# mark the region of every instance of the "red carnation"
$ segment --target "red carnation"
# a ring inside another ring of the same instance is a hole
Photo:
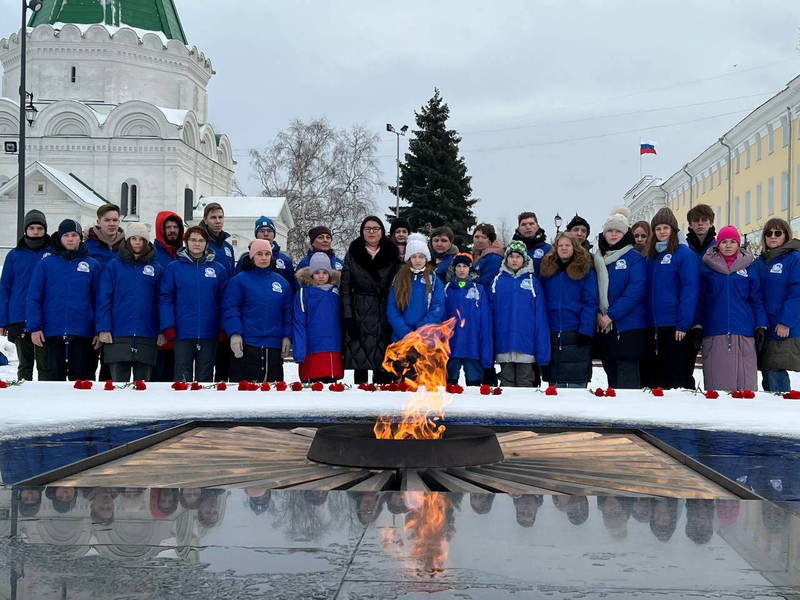
[[[9,385],[6,381],[0,380],[0,389],[4,389],[9,387]]]
[[[744,397],[743,394],[744,393],[740,390],[736,390],[732,392],[731,391],[731,396],[734,398],[740,399]]]
[[[464,392],[463,387],[457,384],[451,383],[450,383],[446,385],[446,392],[452,394],[460,394]]]
[[[608,397],[616,397],[616,392],[614,388],[610,387],[608,387],[605,392],[605,396]]]
[[[191,383],[190,389],[194,391],[200,390],[203,388],[202,387],[199,382],[194,381],[194,382]]]
[[[188,386],[186,382],[180,381],[178,382],[174,382],[171,386],[173,390],[180,391],[189,389],[188,388]]]
[[[222,381],[216,384],[216,389],[219,391],[223,391],[227,390],[227,386],[226,382]]]
[[[291,384],[291,390],[295,392],[298,392],[303,390],[303,385],[301,382],[297,381]]]
[[[271,387],[269,383],[267,382],[263,382],[260,386],[260,390],[263,391],[270,391]]]
[[[286,382],[282,381],[278,381],[275,385],[276,390],[281,391],[286,391],[288,386],[287,386]]]
[[[660,397],[664,396],[664,392],[663,388],[657,387],[651,390],[653,396],[657,396]]]
[[[93,388],[92,387],[92,382],[88,380],[76,380],[74,386],[72,386],[76,389],[84,390]]]
[[[602,397],[605,396],[605,393],[603,389],[599,387],[594,391],[594,395],[598,397]]]
[[[711,399],[715,399],[719,398],[719,393],[712,389],[708,389],[710,390],[706,390],[705,395],[706,398]]]
[[[403,392],[407,392],[411,389],[409,384],[404,381],[399,384],[394,384],[398,386],[399,391]]]
[[[480,387],[480,394],[485,395],[489,395],[492,393],[491,386],[487,384],[482,384]]]
[[[134,381],[134,389],[140,391],[146,390],[147,388],[146,383],[142,380],[138,380]]]
[[[492,395],[501,395],[503,391],[502,387],[495,387],[492,391]]]
[[[783,398],[788,399],[800,399],[800,391],[794,390],[790,390],[790,391],[784,394],[783,393]]]
[[[328,388],[330,391],[337,392],[342,392],[346,389],[345,388],[344,384],[340,382],[337,382],[330,384]]]
[[[104,386],[104,390],[107,391],[112,391],[116,389],[112,380],[106,380]]]
[[[752,390],[746,389],[742,391],[742,397],[746,399],[751,399],[755,398],[755,394]]]
[[[321,391],[325,388],[322,382],[316,381],[318,382],[314,382],[311,386],[311,390],[316,392],[317,391]]]
[[[554,385],[549,385],[545,391],[545,395],[552,396],[558,395],[557,387]]]

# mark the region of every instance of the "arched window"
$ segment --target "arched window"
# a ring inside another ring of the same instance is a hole
[[[77,68],[76,66],[72,66],[70,70],[70,82],[72,83],[76,83],[77,79]]]
[[[127,183],[123,182],[121,186],[120,203],[121,212],[122,216],[126,216],[128,213],[128,197],[129,187]]]
[[[129,213],[132,215],[138,215],[138,187],[135,183],[129,186]]]
[[[137,216],[139,211],[138,183],[129,180],[129,181],[121,183],[120,206],[122,216],[128,216],[130,215]]]
[[[191,221],[193,217],[194,203],[194,197],[193,190],[187,187],[184,193],[184,221],[187,222]]]

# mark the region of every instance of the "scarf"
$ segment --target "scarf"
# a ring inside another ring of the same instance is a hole
[[[49,236],[45,235],[41,237],[37,238],[32,238],[26,235],[21,239],[24,246],[33,251],[37,251],[49,245],[50,244],[50,240]]]
[[[779,247],[771,249],[765,247],[761,254],[764,260],[768,262],[792,251],[800,250],[800,240],[796,239],[793,239],[788,241]]]
[[[600,313],[606,315],[609,307],[608,291],[609,281],[607,266],[617,261],[634,247],[634,240],[631,232],[629,229],[617,244],[610,246],[603,235],[598,236],[598,246],[599,250],[594,255],[595,270],[598,278],[598,288],[600,304]]]

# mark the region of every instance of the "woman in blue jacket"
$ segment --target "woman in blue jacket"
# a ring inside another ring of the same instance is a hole
[[[430,253],[427,240],[423,234],[413,233],[408,236],[405,251],[405,263],[398,272],[391,286],[387,307],[387,317],[392,330],[392,342],[398,341],[421,326],[442,322],[444,314],[444,295],[442,282],[435,274],[434,269],[430,263]]]
[[[476,281],[488,290],[499,271],[504,257],[504,249],[501,242],[497,238],[494,226],[487,223],[481,223],[474,228],[473,235],[473,255],[474,259],[472,268]]]
[[[39,261],[34,269],[28,291],[26,313],[26,325],[31,332],[31,341],[36,346],[47,345],[48,372],[53,380],[92,379],[92,349],[97,346],[95,323],[95,300],[101,268],[100,264],[91,257],[83,241],[81,227],[76,221],[68,219],[61,222],[57,231],[52,237],[53,253]]]
[[[152,369],[156,362],[156,345],[165,341],[163,336],[159,339],[158,316],[159,287],[163,269],[155,258],[155,248],[150,242],[146,226],[141,223],[131,223],[128,227],[127,237],[121,246],[117,256],[106,265],[101,276],[97,300],[96,325],[99,341],[104,344],[103,353],[104,363],[109,365],[112,379],[118,382],[129,382],[132,373],[134,380],[149,380]]]
[[[540,264],[540,276],[546,302],[550,334],[551,356],[550,364],[543,370],[543,378],[551,384],[561,387],[586,388],[591,378],[592,370],[591,344],[594,335],[599,304],[597,282],[591,255],[584,249],[577,238],[571,233],[560,233],[555,237],[553,249],[545,255]]]
[[[757,351],[763,347],[767,322],[767,317],[763,307],[759,278],[753,255],[740,247],[741,239],[738,230],[729,225],[722,228],[717,237],[717,246],[708,249],[703,258],[704,265],[701,281],[701,322],[703,329],[703,362],[704,384],[706,389],[730,390],[757,389]]]
[[[515,241],[507,246],[503,263],[490,288],[490,297],[493,321],[494,347],[495,359],[501,366],[499,378],[501,385],[511,387],[533,387],[535,383],[535,365],[544,366],[549,363],[551,352],[545,300],[541,286],[534,274],[533,260],[528,254],[525,244],[520,241]]]
[[[184,236],[186,246],[178,252],[177,259],[168,265],[164,271],[160,292],[160,328],[162,332],[174,327],[176,332],[175,345],[175,376],[177,380],[190,381],[212,381],[220,322],[219,316],[223,295],[228,279],[226,267],[215,261],[215,253],[208,246],[208,234],[205,227],[193,226],[188,229]]]
[[[231,372],[233,380],[262,381],[283,381],[283,356],[288,355],[291,346],[292,324],[292,289],[287,281],[269,267],[273,259],[271,244],[266,240],[257,239],[251,243],[249,251],[252,265],[234,277],[227,286],[223,306],[223,326],[230,339],[230,346],[234,356]]]
[[[699,297],[700,264],[694,252],[687,246],[678,242],[678,222],[671,210],[665,207],[659,210],[651,221],[652,236],[649,242],[647,266],[648,276],[648,315],[651,335],[647,363],[645,384],[651,387],[696,389],[693,374],[696,353],[690,332],[696,321],[697,306]]]
[[[493,369],[494,363],[490,301],[487,292],[483,286],[475,281],[470,280],[471,254],[459,253],[452,258],[448,276],[448,281],[444,288],[445,300],[445,320],[455,317],[457,321],[453,335],[450,341],[450,356],[447,366],[447,382],[457,384],[463,366],[467,386],[478,386],[482,383],[485,370]]]
[[[339,287],[341,273],[333,267],[329,256],[321,251],[311,256],[308,267],[298,270],[296,277],[299,284],[299,291],[295,294],[293,316],[294,329],[293,350],[293,359],[300,364],[299,373],[301,381],[323,381],[329,383],[343,378],[341,305]]]
[[[788,371],[800,371],[800,240],[794,239],[789,225],[784,219],[774,218],[767,221],[762,232],[762,254],[755,262],[759,278],[763,302],[768,321],[767,335],[763,348],[758,357],[759,367],[762,372],[762,384],[765,391],[786,392],[790,390]]]
[[[598,292],[600,305],[597,321],[597,344],[610,388],[640,389],[640,361],[646,350],[646,270],[645,259],[634,247],[634,239],[629,226],[629,210],[624,207],[617,207],[605,222],[602,235],[598,237],[598,250],[594,256],[595,268],[598,279]]]

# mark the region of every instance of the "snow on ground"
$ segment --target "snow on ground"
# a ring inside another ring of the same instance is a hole
[[[0,440],[64,431],[159,420],[243,418],[288,419],[370,417],[378,414],[397,415],[410,394],[395,392],[366,392],[354,389],[342,393],[303,391],[239,392],[234,384],[227,390],[173,391],[168,384],[149,384],[145,391],[126,390],[104,391],[99,383],[91,390],[76,390],[67,382],[32,382],[0,390]],[[614,426],[663,426],[744,432],[800,438],[800,402],[761,392],[753,399],[734,399],[725,393],[713,401],[693,392],[670,390],[662,397],[654,397],[648,392],[618,390],[615,398],[598,398],[586,390],[559,390],[558,396],[547,396],[540,391],[528,389],[505,389],[501,396],[482,396],[477,389],[467,389],[463,394],[451,396],[452,402],[446,409],[446,417],[461,419],[513,421],[535,421],[548,420]],[[15,364],[0,369],[0,379],[15,379]],[[603,369],[596,369],[592,387],[605,386]],[[296,365],[286,364],[286,381],[297,379]],[[800,379],[793,379],[794,387],[800,387]]]

